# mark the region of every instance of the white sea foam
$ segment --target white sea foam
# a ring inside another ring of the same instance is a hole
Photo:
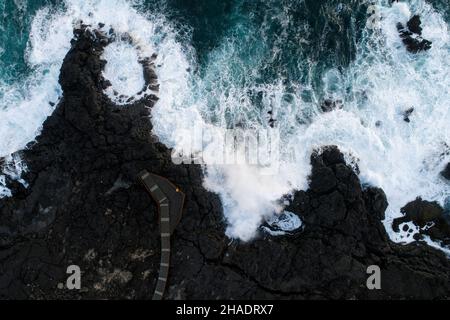
[[[10,197],[11,196],[11,192],[6,186],[6,176],[4,175],[0,175],[0,198],[6,197]]]
[[[299,229],[303,224],[301,220],[297,215],[289,211],[285,211],[278,215],[275,215],[266,220],[267,223],[270,227],[263,226],[262,229],[266,232],[272,235],[277,236],[285,235],[290,233]]]
[[[4,162],[2,165],[3,171],[0,175],[0,198],[7,197],[11,196],[11,192],[6,186],[6,178],[17,181],[26,187],[28,186],[27,182],[22,179],[21,175],[26,169],[26,165],[19,156],[18,154],[14,154],[4,158]]]
[[[107,90],[108,96],[114,101],[121,95],[128,97],[133,97],[143,89],[145,84],[143,73],[143,68],[139,61],[139,54],[135,47],[124,41],[115,41],[105,48],[102,58],[107,61],[103,74],[105,78],[111,82],[111,86]],[[117,95],[113,95],[115,90]]]
[[[22,148],[30,141],[34,139],[44,119],[52,112],[53,108],[49,103],[58,101],[61,91],[57,81],[62,60],[70,45],[70,37],[64,37],[64,31],[69,29],[57,15],[50,15],[49,10],[43,9],[37,13],[31,27],[30,38],[26,55],[28,65],[33,71],[28,77],[13,84],[2,84],[0,88],[2,99],[0,103],[1,116],[0,121],[0,157],[4,157]]]
[[[38,11],[33,21],[30,32],[30,37],[26,53],[26,61],[32,71],[30,75],[12,84],[0,83],[0,94],[2,98],[0,102],[0,144],[0,157],[9,157],[12,153],[24,148],[26,144],[34,139],[39,132],[42,124],[46,117],[51,114],[61,94],[61,90],[58,81],[60,67],[63,59],[70,45],[71,23],[58,14],[52,13],[46,8]],[[0,197],[9,196],[10,192],[3,185]],[[20,169],[16,174],[21,173]]]
[[[380,142],[379,148],[373,151],[368,145],[353,149],[360,159],[361,179],[365,182],[381,187],[386,192],[389,203],[385,223],[387,229],[394,241],[413,241],[403,233],[397,234],[391,230],[391,223],[394,218],[400,216],[400,208],[418,196],[431,201],[438,201],[442,206],[450,195],[449,185],[439,174],[450,160],[449,150],[450,140],[450,115],[447,103],[450,99],[449,82],[450,63],[449,32],[448,27],[439,14],[423,1],[418,1],[411,7],[404,3],[394,4],[392,8],[383,8],[382,36],[385,40],[385,50],[375,50],[368,59],[360,57],[353,65],[349,72],[359,74],[351,79],[354,91],[366,91],[367,101],[363,106],[351,105],[349,110],[360,117],[365,126]],[[428,52],[415,55],[407,53],[398,36],[395,24],[398,20],[404,23],[411,17],[413,12],[421,14],[423,23],[423,36],[433,42],[433,48]],[[411,117],[411,123],[404,122],[402,112],[414,106],[414,111]],[[381,121],[381,127],[375,126],[376,121]]]

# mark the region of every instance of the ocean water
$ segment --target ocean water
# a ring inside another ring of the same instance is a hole
[[[360,0],[220,0],[168,0],[162,1],[92,0],[38,1],[0,0],[0,156],[7,156],[22,148],[38,134],[41,126],[62,94],[58,82],[59,69],[70,44],[73,26],[80,19],[95,26],[100,22],[120,32],[131,34],[136,47],[121,42],[106,49],[104,56],[108,63],[104,73],[118,93],[132,96],[142,88],[143,78],[136,57],[158,55],[155,64],[160,85],[159,100],[152,112],[155,133],[162,142],[178,151],[211,154],[223,152],[220,136],[224,129],[240,128],[277,134],[280,154],[291,157],[280,157],[276,172],[262,173],[261,166],[250,164],[204,164],[205,187],[220,195],[228,225],[227,236],[245,241],[253,240],[262,222],[282,213],[284,204],[280,199],[296,190],[307,189],[310,170],[309,158],[312,152],[325,145],[335,144],[344,152],[348,162],[359,167],[362,184],[381,187],[387,194],[389,205],[384,223],[393,241],[412,242],[412,234],[394,233],[390,226],[393,219],[401,215],[400,208],[417,197],[438,202],[444,206],[450,204],[450,186],[439,174],[450,160],[450,117],[448,103],[450,99],[450,6],[446,0],[439,1],[411,0],[390,5],[388,1],[376,1],[381,19],[377,29],[367,28],[368,3]],[[407,52],[398,36],[396,22],[405,22],[415,13],[422,15],[423,36],[433,42],[433,48],[427,52],[414,55]],[[0,196],[9,196],[4,184],[5,175],[16,175],[27,166],[14,158],[11,170],[0,175]],[[320,112],[320,102],[328,98],[342,101],[342,108],[328,113]],[[209,138],[200,141],[193,128],[202,128]],[[403,112],[414,106],[410,124],[404,121]],[[272,129],[268,121],[268,111],[276,121]],[[246,151],[237,150],[238,158]]]

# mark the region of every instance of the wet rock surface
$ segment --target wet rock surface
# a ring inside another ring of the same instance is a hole
[[[410,118],[413,113],[415,109],[416,108],[412,107],[403,112],[403,120],[408,123],[412,122]]]
[[[407,23],[405,27],[402,23],[397,23],[397,29],[404,44],[409,52],[416,53],[429,50],[432,46],[432,42],[421,37],[422,33],[421,22],[420,16],[414,15]]]
[[[338,100],[332,100],[334,99],[327,98],[321,103],[320,108],[322,111],[323,112],[330,112],[334,110],[341,109],[343,108],[343,104],[342,100],[336,99]]]
[[[14,198],[0,199],[0,298],[43,299],[134,298],[151,299],[157,277],[160,245],[156,206],[137,180],[136,174],[143,169],[168,178],[186,194],[184,215],[173,237],[172,263],[166,299],[216,299],[220,298],[247,299],[265,298],[308,299],[450,298],[450,262],[444,254],[421,243],[403,246],[390,242],[381,221],[387,206],[386,197],[382,190],[375,188],[363,189],[358,178],[336,147],[329,147],[311,156],[312,171],[309,190],[296,192],[291,203],[286,209],[299,215],[304,224],[302,232],[291,236],[274,238],[263,234],[250,243],[232,242],[224,236],[225,226],[219,198],[203,189],[201,167],[194,165],[174,165],[171,161],[171,152],[151,134],[150,110],[157,97],[149,96],[125,106],[115,106],[103,93],[101,70],[106,63],[99,58],[108,39],[100,33],[91,33],[82,29],[75,31],[75,38],[62,66],[60,81],[64,94],[54,113],[45,121],[41,135],[21,153],[29,170],[23,178],[29,183],[28,189],[18,184],[13,190]],[[64,290],[67,266],[77,264],[82,271],[81,290]],[[379,265],[382,273],[382,290],[367,290],[367,267],[371,265]]]
[[[421,239],[425,236],[429,236],[431,239],[439,242],[446,246],[450,246],[450,217],[438,203],[426,201],[418,197],[416,200],[411,202],[404,206],[401,210],[404,216],[393,221],[393,229],[398,232],[399,226],[403,223],[411,222],[420,229],[419,233],[416,235],[416,239]]]
[[[418,35],[422,35],[422,30],[423,30],[421,26],[421,20],[419,15],[415,15],[407,22],[407,26],[410,31]]]

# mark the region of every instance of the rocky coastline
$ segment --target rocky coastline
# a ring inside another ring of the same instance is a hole
[[[124,106],[117,106],[103,93],[108,84],[101,74],[106,62],[101,60],[101,53],[110,40],[107,35],[84,27],[75,30],[71,48],[63,62],[60,77],[63,96],[54,113],[45,121],[41,134],[20,153],[28,168],[23,177],[30,186],[8,181],[13,197],[0,199],[0,299],[151,299],[157,277],[160,241],[156,206],[137,180],[137,173],[144,169],[166,177],[183,190],[186,195],[184,215],[173,236],[172,261],[166,299],[450,299],[450,261],[444,253],[418,241],[405,246],[391,242],[382,223],[387,205],[385,193],[379,188],[363,188],[356,173],[346,163],[337,147],[330,146],[311,156],[312,171],[309,190],[297,192],[287,209],[301,217],[304,227],[300,233],[284,237],[271,237],[264,233],[247,244],[226,238],[220,198],[202,188],[202,171],[199,165],[174,165],[171,160],[171,151],[157,140],[151,133],[150,111],[158,97],[149,94]],[[67,279],[66,268],[73,264],[80,266],[82,273],[82,290],[65,290],[59,285]],[[367,267],[378,264],[382,273],[381,290],[370,290],[366,287]],[[145,60],[146,84],[155,87],[155,75],[151,73],[151,60]],[[435,223],[437,239],[448,239],[444,229],[445,222]],[[430,220],[442,219],[442,212],[433,211]]]

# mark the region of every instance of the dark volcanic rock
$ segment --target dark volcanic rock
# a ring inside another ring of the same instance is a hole
[[[417,224],[422,227],[427,223],[436,219],[442,216],[443,210],[439,204],[435,202],[431,202],[422,200],[421,198],[418,198],[414,201],[409,203],[404,207],[401,210],[409,219]]]
[[[408,123],[411,121],[410,118],[410,117],[413,113],[415,109],[413,108],[415,107],[412,107],[408,109],[403,113],[403,120]]]
[[[257,299],[274,298],[307,299],[446,298],[450,297],[450,263],[443,253],[420,243],[403,246],[390,242],[381,221],[387,206],[386,197],[382,190],[375,188],[363,189],[357,176],[336,147],[325,148],[311,157],[312,170],[310,191],[298,191],[287,209],[299,215],[305,224],[302,232],[296,236],[274,238],[263,235],[249,243],[231,242],[225,236],[222,209],[218,197],[202,189],[202,169],[196,165],[174,165],[171,160],[171,152],[152,135],[149,111],[154,102],[151,96],[121,107],[116,106],[103,94],[101,70],[106,62],[100,60],[99,54],[108,41],[83,30],[75,30],[76,38],[62,65],[60,81],[64,94],[54,113],[45,121],[41,135],[22,153],[30,171],[24,176],[29,185],[27,189],[14,188],[15,197],[0,200],[0,298],[84,298],[151,298],[156,281],[159,264],[159,229],[157,223],[157,208],[143,188],[136,180],[136,174],[143,168],[168,178],[186,193],[184,215],[173,236],[173,249],[167,298],[210,299]],[[82,271],[82,290],[57,289],[65,284],[67,267],[73,264],[79,265]],[[382,273],[382,290],[368,290],[366,286],[368,265],[379,265]]]
[[[342,101],[340,100],[325,99],[320,106],[321,110],[324,112],[330,112],[337,109],[342,109],[343,105]]]
[[[442,176],[448,180],[450,180],[450,163],[448,163],[446,167],[441,173]]]
[[[420,16],[415,15],[408,21],[406,27],[402,23],[398,23],[397,26],[400,36],[408,51],[412,53],[416,53],[429,50],[432,46],[432,42],[421,37],[422,32]]]
[[[431,239],[439,241],[446,245],[450,245],[450,224],[449,217],[444,213],[444,209],[437,203],[423,200],[420,198],[417,199],[409,203],[401,209],[404,216],[393,221],[393,229],[398,232],[399,228],[399,225],[406,222],[412,222],[421,229],[420,231],[420,235],[427,235],[431,237]],[[427,226],[428,228],[422,229]]]
[[[407,26],[410,31],[418,35],[422,35],[421,20],[419,15],[415,15],[407,22]]]

